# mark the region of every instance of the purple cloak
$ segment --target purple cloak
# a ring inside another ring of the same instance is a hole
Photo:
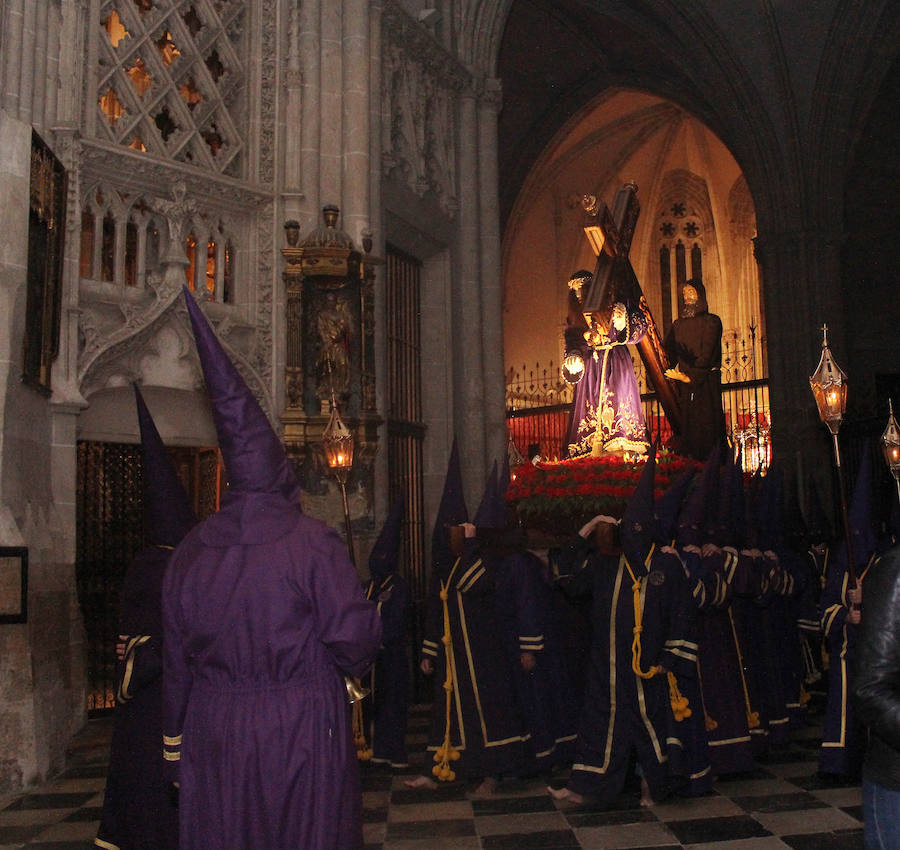
[[[164,583],[163,612],[166,639],[164,659],[164,741],[167,759],[178,768],[182,850],[247,848],[344,850],[362,846],[360,780],[343,675],[362,676],[374,659],[382,634],[376,605],[364,599],[355,570],[338,535],[278,494],[231,492],[220,511],[195,528],[175,551]]]

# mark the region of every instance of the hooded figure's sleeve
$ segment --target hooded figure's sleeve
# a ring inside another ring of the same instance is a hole
[[[176,557],[174,555],[164,578],[162,599],[163,647],[163,756],[168,768],[166,775],[175,782],[178,777],[178,764],[181,758],[182,736],[185,716],[192,685],[192,675],[187,663],[187,652],[184,642],[184,632],[180,615],[180,577]]]
[[[311,539],[306,555],[313,560],[310,572],[312,586],[307,589],[314,605],[318,637],[328,649],[336,665],[347,674],[358,677],[364,674],[373,662],[381,644],[382,626],[376,603],[366,600],[360,587],[357,573],[342,542],[336,533],[330,529],[323,529],[319,540]]]

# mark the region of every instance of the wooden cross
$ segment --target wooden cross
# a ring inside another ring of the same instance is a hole
[[[669,365],[658,330],[629,258],[629,253],[640,208],[637,198],[637,185],[629,181],[616,192],[612,213],[607,206],[592,196],[585,196],[583,203],[587,216],[584,228],[586,235],[597,258],[595,273],[590,283],[583,288],[580,308],[588,325],[595,319],[608,327],[612,306],[616,302],[629,300],[640,307],[647,324],[647,332],[637,347],[654,389],[673,430],[679,433],[681,426],[680,408],[671,383],[664,374]]]

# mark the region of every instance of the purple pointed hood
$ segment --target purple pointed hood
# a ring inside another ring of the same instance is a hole
[[[658,537],[654,513],[654,489],[656,462],[656,445],[653,449],[647,459],[639,480],[627,504],[620,523],[620,537],[622,549],[633,569],[644,569],[644,563]]]
[[[401,495],[392,508],[383,525],[379,536],[376,540],[369,557],[368,566],[372,579],[379,581],[384,579],[389,574],[396,571],[399,552],[402,539],[402,526],[405,513],[405,498]]]
[[[700,476],[695,485],[683,502],[676,524],[676,539],[679,547],[690,545],[700,546],[710,538],[707,529],[710,511],[710,506],[714,504],[717,481],[719,453],[718,447],[714,447],[703,466]],[[713,510],[712,515],[717,516]]]
[[[762,481],[757,502],[756,519],[757,545],[760,550],[773,550],[777,548],[782,535],[783,527],[784,492],[784,476],[781,467],[778,463],[773,463]]]
[[[185,286],[184,294],[209,397],[230,490],[236,492],[279,494],[299,507],[300,486],[280,440],[262,409],[222,346],[189,290]]]
[[[688,470],[669,487],[655,503],[655,513],[658,542],[662,545],[670,544],[676,532],[676,522],[687,492],[695,475],[695,470]]]
[[[478,529],[503,529],[506,525],[506,518],[505,501],[501,492],[501,483],[499,477],[498,463],[494,461],[488,480],[473,522]]]
[[[740,550],[746,543],[746,497],[744,485],[743,465],[739,462],[732,465],[730,469],[730,474],[732,481],[729,491],[729,500],[731,507],[731,540],[727,541],[726,545],[733,545]]]
[[[190,500],[163,443],[138,386],[133,384],[141,437],[142,451],[143,500],[146,535],[151,544],[175,547],[180,542],[197,520]]]
[[[829,542],[834,538],[830,522],[823,506],[820,494],[814,478],[811,473],[807,480],[807,491],[808,495],[805,519],[811,545]]]
[[[432,566],[437,567],[454,562],[455,558],[450,548],[448,526],[458,525],[468,521],[468,513],[465,503],[458,446],[454,437],[448,464],[442,495],[432,534]]]

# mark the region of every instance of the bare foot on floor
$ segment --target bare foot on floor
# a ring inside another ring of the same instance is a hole
[[[641,785],[641,790],[640,807],[651,807],[655,806],[655,802],[653,799],[646,780],[642,778]]]
[[[496,777],[489,776],[484,778],[477,788],[472,792],[472,796],[477,797],[488,797],[494,794],[498,785],[498,781]]]
[[[409,788],[435,790],[438,786],[437,782],[426,776],[421,775],[412,779],[404,780],[404,785]]]
[[[570,803],[574,805],[580,805],[585,801],[583,796],[566,788],[554,788],[551,786],[547,786],[547,790],[554,799],[558,801]]]

